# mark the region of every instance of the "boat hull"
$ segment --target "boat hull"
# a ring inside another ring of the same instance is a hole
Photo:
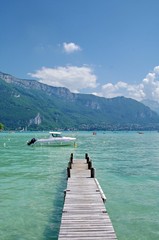
[[[73,139],[48,139],[50,140],[46,139],[40,139],[36,141],[33,145],[38,146],[69,146],[73,145],[71,146],[75,145],[75,140],[77,139],[73,138],[75,139],[71,138]]]
[[[75,142],[37,142],[32,145],[39,146],[70,146],[73,145],[71,146],[75,145]]]

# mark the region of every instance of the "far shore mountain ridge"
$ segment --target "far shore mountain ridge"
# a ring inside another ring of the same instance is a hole
[[[25,129],[30,130],[88,130],[159,130],[159,115],[148,107],[142,103],[132,99],[123,97],[107,98],[95,96],[91,94],[79,94],[70,92],[67,88],[61,87],[54,87],[43,84],[35,80],[20,79],[6,73],[0,72],[0,122],[4,124],[6,130],[21,130]]]

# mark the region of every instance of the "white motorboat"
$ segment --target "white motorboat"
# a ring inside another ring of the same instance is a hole
[[[32,138],[28,143],[27,141],[27,145],[41,145],[39,146],[43,145],[58,146],[63,146],[74,145],[75,147],[75,142],[76,138],[72,137],[62,136],[62,133],[60,132],[49,132],[50,135],[49,138],[44,138],[40,139]]]

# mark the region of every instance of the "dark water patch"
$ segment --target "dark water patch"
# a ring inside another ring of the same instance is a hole
[[[66,176],[66,170],[64,170],[61,175],[61,178],[59,182],[58,181],[58,186],[56,186],[56,192],[54,193],[55,195],[52,205],[53,205],[53,210],[50,214],[50,216],[48,220],[48,224],[45,229],[44,234],[44,240],[56,240],[58,239],[58,235],[60,227],[62,213],[64,201],[64,191],[66,188],[67,183]]]

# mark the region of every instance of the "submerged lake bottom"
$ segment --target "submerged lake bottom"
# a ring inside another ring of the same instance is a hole
[[[158,149],[159,143],[159,132],[144,132],[144,134],[139,134],[136,132],[106,132],[100,131],[93,135],[92,132],[65,132],[64,135],[71,136],[75,136],[77,139],[75,147],[47,147],[43,146],[35,147],[27,146],[27,141],[33,138],[43,137],[47,136],[47,132],[28,132],[14,133],[0,132],[0,210],[1,214],[0,223],[0,240],[54,240],[58,239],[58,235],[64,200],[64,192],[67,183],[66,174],[66,169],[71,153],[74,153],[74,158],[81,159],[85,158],[85,153],[88,153],[96,170],[96,176],[107,198],[105,205],[119,240],[159,240],[159,153]]]

